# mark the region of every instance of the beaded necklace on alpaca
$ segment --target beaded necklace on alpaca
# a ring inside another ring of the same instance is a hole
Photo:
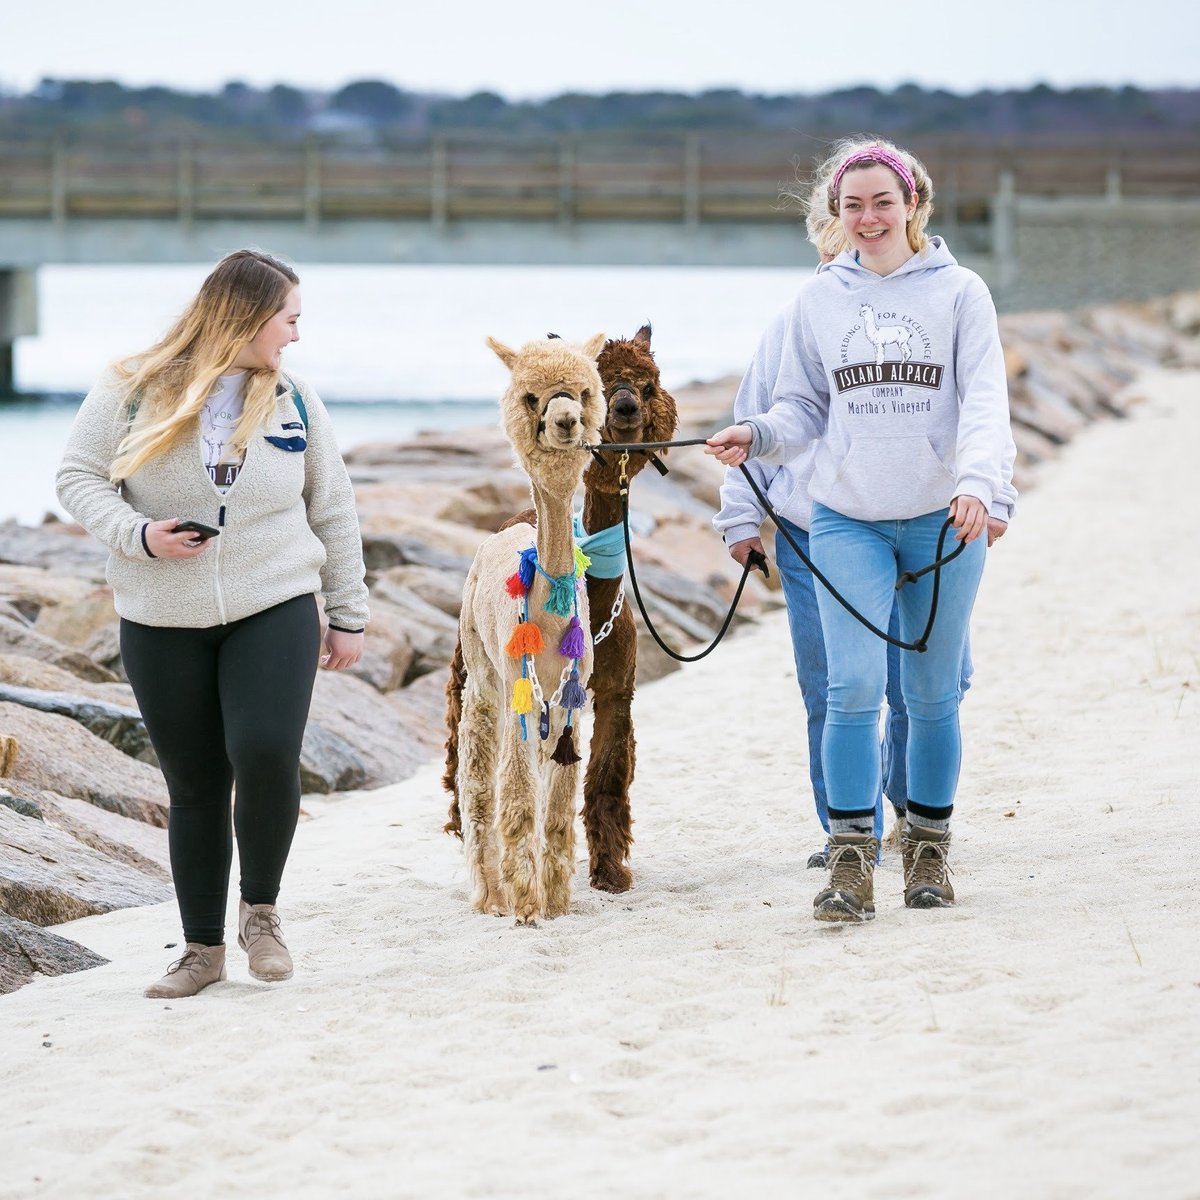
[[[539,731],[543,740],[549,736],[550,708],[555,704],[566,711],[566,725],[551,757],[554,762],[567,765],[581,761],[574,747],[572,724],[574,711],[583,708],[587,695],[579,680],[578,668],[586,646],[583,629],[579,619],[579,591],[590,560],[577,546],[574,550],[574,571],[562,576],[552,577],[538,563],[536,546],[521,552],[517,571],[506,580],[506,592],[517,601],[517,624],[506,646],[507,655],[521,659],[521,678],[514,683],[511,701],[512,708],[519,715],[522,741],[528,738],[526,714],[533,712],[535,695],[541,708]],[[543,606],[544,611],[571,619],[560,641],[558,653],[566,660],[557,689],[549,699],[544,697],[533,658],[544,650],[544,641],[540,628],[529,620],[529,591],[537,573],[550,583],[549,594]]]

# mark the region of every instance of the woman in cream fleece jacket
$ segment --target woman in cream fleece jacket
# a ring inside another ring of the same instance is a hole
[[[122,658],[168,784],[170,853],[187,950],[145,994],[163,999],[191,995],[225,976],[224,918],[232,856],[231,795],[236,783],[235,817],[240,864],[239,944],[248,951],[250,974],[265,981],[289,978],[293,969],[274,906],[300,808],[299,757],[317,663],[338,670],[359,661],[367,612],[362,550],[353,492],[324,406],[306,384],[280,376],[281,350],[298,338],[299,280],[289,267],[262,252],[243,250],[223,258],[168,334],[149,350],[108,370],[82,403],[58,473],[58,494],[65,508],[111,551],[107,571],[121,623]],[[322,593],[328,625],[323,647],[316,593]]]

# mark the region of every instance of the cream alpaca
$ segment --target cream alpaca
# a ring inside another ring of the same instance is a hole
[[[605,402],[595,360],[605,340],[600,333],[580,347],[558,339],[530,342],[517,352],[490,338],[488,343],[513,374],[501,402],[502,425],[530,479],[538,525],[517,524],[489,537],[479,548],[465,584],[459,631],[467,674],[459,736],[460,767],[458,781],[464,848],[473,887],[473,905],[481,912],[516,915],[519,924],[564,914],[569,906],[574,865],[574,824],[581,769],[575,755],[552,755],[569,722],[570,709],[550,703],[547,736],[541,737],[542,713],[536,708],[526,719],[509,707],[516,685],[540,679],[546,701],[552,700],[566,674],[558,649],[573,617],[543,609],[552,590],[546,576],[560,581],[577,570],[572,528],[572,501],[589,457],[580,443],[597,441],[605,416]],[[528,622],[538,627],[540,649],[523,661],[509,649],[519,604],[505,585],[530,546],[536,546],[538,566],[527,595]],[[586,687],[592,664],[590,637],[585,637],[574,683]],[[576,615],[584,631],[589,628],[586,589],[576,589]]]

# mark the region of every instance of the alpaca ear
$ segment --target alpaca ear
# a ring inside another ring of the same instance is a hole
[[[496,354],[507,367],[511,370],[517,357],[517,352],[492,337],[487,337],[487,344]]]
[[[597,333],[582,345],[582,351],[584,355],[593,360],[597,358],[606,340],[606,333]]]
[[[636,344],[647,350],[651,349],[650,348],[652,330],[651,325],[649,322],[640,327],[634,336],[631,340]]]

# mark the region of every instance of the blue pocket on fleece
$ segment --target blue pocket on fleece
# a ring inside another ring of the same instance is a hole
[[[288,452],[302,452],[306,449],[307,443],[305,438],[301,436],[282,437],[269,435],[264,435],[267,442],[276,447]]]

